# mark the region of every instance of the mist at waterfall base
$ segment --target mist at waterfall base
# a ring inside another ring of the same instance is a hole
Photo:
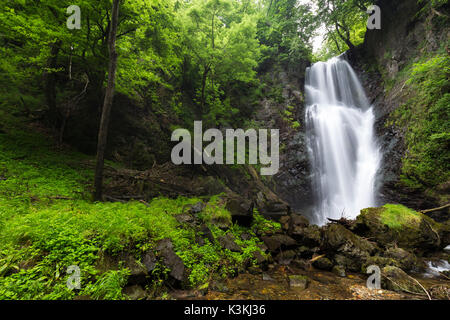
[[[343,57],[337,57],[325,62],[319,62],[307,69],[305,86],[306,100],[306,124],[308,148],[312,171],[312,181],[315,198],[315,204],[311,218],[313,223],[322,225],[328,222],[327,218],[338,219],[342,217],[353,219],[358,215],[361,209],[376,205],[376,194],[375,179],[381,160],[381,153],[377,145],[374,135],[374,114],[360,81],[349,63]]]

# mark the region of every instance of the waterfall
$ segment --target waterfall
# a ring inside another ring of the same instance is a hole
[[[319,62],[307,69],[305,86],[306,100],[306,125],[309,155],[312,167],[312,177],[313,189],[316,196],[312,222],[321,225],[327,223],[327,218],[339,219],[343,216],[352,219],[358,215],[361,209],[376,205],[375,177],[381,160],[381,154],[374,137],[374,113],[357,76],[348,62],[341,57],[337,57],[325,62]]]

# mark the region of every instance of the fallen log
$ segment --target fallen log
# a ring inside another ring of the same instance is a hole
[[[343,218],[337,219],[327,218],[330,222],[339,224],[343,226],[348,229],[352,226],[352,221],[348,220],[349,219]]]
[[[448,204],[447,204],[443,206],[435,208],[423,210],[418,211],[423,214],[431,212],[438,211],[444,209],[448,207],[450,207],[450,203]]]

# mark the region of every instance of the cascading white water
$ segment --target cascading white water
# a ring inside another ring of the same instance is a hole
[[[336,57],[326,62],[319,62],[307,69],[305,90],[306,96],[306,121],[309,152],[312,168],[312,174],[313,186],[317,196],[313,217],[315,223],[321,225],[327,223],[327,218],[339,219],[343,216],[347,218],[355,218],[361,209],[375,205],[375,180],[381,157],[380,151],[374,137],[374,114],[360,82],[354,71],[347,61],[340,57]]]

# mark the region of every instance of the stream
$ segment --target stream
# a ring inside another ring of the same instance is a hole
[[[294,266],[275,265],[263,274],[252,274],[248,273],[240,274],[236,277],[227,279],[222,283],[216,284],[205,294],[195,290],[185,291],[172,291],[171,297],[177,299],[224,300],[428,300],[427,295],[401,293],[385,290],[372,290],[367,288],[366,283],[367,276],[360,274],[349,273],[344,277],[340,277],[333,273],[312,268],[308,269],[298,268]],[[306,288],[293,287],[289,285],[289,277],[292,274],[308,276],[309,282]],[[443,283],[443,279],[426,277],[414,275],[426,289]]]

